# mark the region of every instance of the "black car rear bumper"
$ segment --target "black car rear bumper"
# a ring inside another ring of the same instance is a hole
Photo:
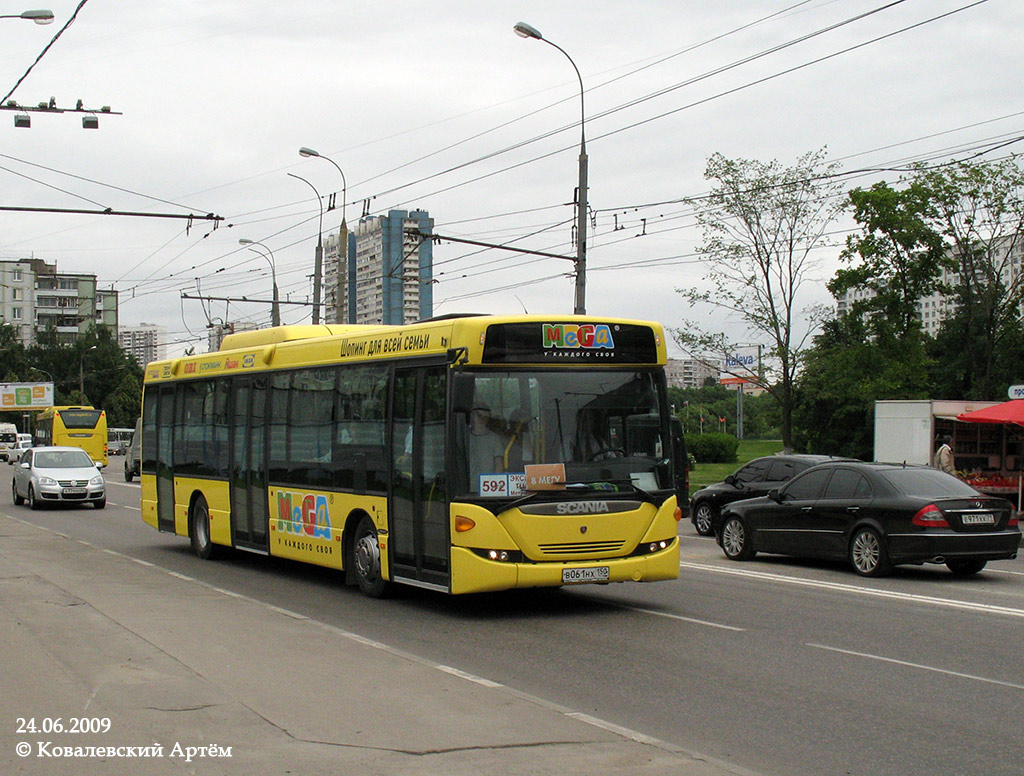
[[[888,547],[890,560],[895,563],[910,563],[941,559],[966,559],[989,560],[1010,559],[1016,557],[1022,536],[1019,531],[997,531],[981,533],[929,533],[889,535]]]

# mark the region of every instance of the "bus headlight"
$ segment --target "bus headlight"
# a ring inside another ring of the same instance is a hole
[[[645,542],[638,545],[631,555],[634,556],[641,556],[660,552],[669,548],[679,539],[676,538],[669,538],[667,539]]]
[[[501,563],[517,563],[524,562],[524,557],[522,551],[501,549],[470,549],[474,554],[485,559]]]

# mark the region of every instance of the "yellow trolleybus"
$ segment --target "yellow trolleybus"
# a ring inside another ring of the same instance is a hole
[[[685,458],[679,424],[670,422],[664,374],[666,353],[663,329],[656,323],[574,316],[451,316],[404,326],[331,325],[283,327],[229,335],[218,352],[147,364],[142,413],[142,515],[153,528],[187,537],[201,559],[229,547],[337,568],[368,596],[382,596],[397,582],[455,594],[527,587],[674,579],[679,569],[677,525],[685,499]]]
[[[107,444],[108,435],[105,411],[88,406],[54,406],[41,411],[36,415],[34,444],[39,445],[71,446],[80,448],[90,455],[93,461],[104,467],[108,464]]]

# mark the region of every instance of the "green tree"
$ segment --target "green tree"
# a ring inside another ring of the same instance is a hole
[[[836,164],[826,164],[824,150],[806,154],[790,167],[751,160],[730,160],[719,154],[710,157],[704,177],[713,183],[708,197],[692,203],[699,208],[697,218],[705,237],[700,251],[708,267],[703,288],[677,289],[692,308],[702,304],[728,313],[745,327],[745,338],[768,342],[765,371],[755,379],[777,401],[780,411],[780,431],[785,449],[792,448],[795,378],[817,322],[803,301],[805,287],[821,264],[814,253],[827,243],[827,233],[842,205],[835,179]],[[724,333],[713,331],[696,321],[686,321],[673,332],[677,341],[687,353],[711,353],[723,360],[735,351],[735,342]]]
[[[967,162],[932,170],[920,170],[916,179],[927,192],[934,208],[933,225],[946,239],[956,277],[955,290],[956,312],[942,336],[942,368],[948,380],[950,369],[958,374],[958,379],[946,384],[964,399],[994,399],[1005,391],[1000,353],[1013,349],[1020,336],[1020,308],[1024,298],[1024,274],[1011,263],[1020,256],[1018,248],[1024,238],[1024,172],[1014,157],[1000,162]]]
[[[942,236],[931,226],[935,213],[928,190],[921,184],[914,181],[898,190],[881,181],[867,190],[855,189],[849,193],[854,218],[860,226],[861,232],[849,236],[840,259],[851,264],[850,269],[840,269],[828,286],[836,298],[851,288],[867,288],[874,292],[873,296],[858,300],[852,307],[851,313],[867,318],[870,333],[877,337],[890,337],[899,340],[921,333],[921,324],[917,309],[918,301],[938,289],[941,279],[944,245]]]
[[[26,351],[18,336],[18,329],[14,326],[0,321],[0,382],[16,382],[25,379],[28,363]]]
[[[847,315],[826,323],[805,358],[805,365],[798,382],[796,417],[796,442],[799,449],[811,453],[848,456],[866,460],[873,459],[874,435],[874,404],[876,400],[926,398],[930,397],[929,364],[922,337],[871,339],[864,321],[859,315]]]
[[[134,374],[126,373],[116,387],[104,400],[103,407],[106,411],[108,427],[133,428],[140,411],[142,390],[140,382]]]

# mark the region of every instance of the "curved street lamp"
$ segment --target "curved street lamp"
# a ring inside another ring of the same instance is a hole
[[[50,10],[27,10],[20,14],[0,15],[0,19],[13,18],[19,18],[34,21],[36,24],[43,25],[51,24],[54,20],[54,13]]]
[[[327,156],[321,154],[315,150],[307,147],[300,147],[299,152],[300,156],[307,158],[313,157],[323,159],[335,166],[342,178],[343,184],[342,225],[344,225],[346,220],[347,192],[347,186],[344,173],[338,164],[334,160]]]
[[[270,264],[272,275],[272,291],[273,295],[272,314],[272,325],[276,327],[280,325],[279,294],[276,278],[276,269],[272,251],[263,243],[245,238],[239,238],[239,244],[249,246],[258,245],[264,248],[267,252],[266,254],[255,248],[249,247],[250,250],[267,259]]]
[[[540,40],[560,51],[569,61],[577,75],[580,87],[581,121],[581,132],[577,204],[577,247],[575,296],[574,313],[580,315],[585,314],[586,278],[586,224],[588,205],[587,187],[588,183],[588,160],[585,143],[585,114],[583,81],[578,68],[573,60],[566,51],[556,44],[544,38],[540,31],[525,22],[517,22],[513,28],[515,33],[523,38]]]
[[[320,309],[322,278],[322,269],[323,247],[322,243],[323,221],[323,202],[315,186],[304,178],[289,172],[288,175],[304,182],[315,192],[320,211],[319,218],[318,240],[315,253],[314,276],[314,290],[312,322],[315,326],[320,323]]]

